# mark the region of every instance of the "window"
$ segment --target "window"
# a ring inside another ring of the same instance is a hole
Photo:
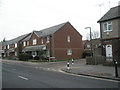
[[[6,46],[4,46],[4,49],[6,49]]]
[[[17,52],[15,52],[15,56],[17,56]]]
[[[67,55],[72,55],[72,50],[70,49],[67,50]]]
[[[15,48],[17,48],[17,43],[15,43]]]
[[[29,41],[27,41],[27,46],[29,46]]]
[[[91,45],[87,44],[87,48],[90,48],[90,46]]]
[[[43,39],[41,39],[41,44],[43,44]]]
[[[7,49],[9,49],[10,48],[8,44]]]
[[[67,36],[67,41],[70,42],[70,36]]]
[[[112,31],[112,22],[107,22],[103,24],[103,28],[104,32],[111,31]]]
[[[37,40],[35,39],[33,39],[33,45],[36,45],[37,44]]]
[[[50,39],[48,35],[47,37],[47,39],[46,43],[49,43]]]
[[[50,57],[50,50],[47,50],[46,55],[47,53],[47,57]]]
[[[26,42],[24,40],[23,45],[24,46],[26,46]]]
[[[7,56],[10,56],[9,52],[8,51]]]

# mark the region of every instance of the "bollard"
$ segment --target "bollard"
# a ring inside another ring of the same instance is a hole
[[[74,60],[72,58],[72,64],[74,64]]]
[[[69,70],[70,69],[69,60],[67,63],[67,69]]]
[[[115,77],[118,77],[118,71],[117,66],[117,62],[118,61],[114,60],[115,68]]]

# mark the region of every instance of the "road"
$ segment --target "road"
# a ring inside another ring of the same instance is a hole
[[[100,79],[97,79],[85,77],[73,75],[71,75],[59,72],[52,71],[39,69],[33,67],[21,66],[14,64],[16,65],[6,64],[8,63],[3,63],[2,66],[2,87],[5,88],[118,88],[118,82],[116,81]]]

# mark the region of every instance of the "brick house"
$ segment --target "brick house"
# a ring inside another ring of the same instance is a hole
[[[24,34],[26,35],[22,35],[18,37],[8,41],[2,42],[1,41],[2,47],[2,55],[3,59],[5,57],[17,57],[20,52],[21,44],[20,46],[20,41],[26,37],[26,36],[30,34]]]
[[[120,5],[117,6],[112,8],[97,22],[100,23],[101,40],[101,43],[103,47],[102,48],[102,55],[105,56],[107,61],[120,60]]]
[[[102,39],[98,38],[95,38],[97,39],[93,39],[91,40],[92,44],[92,55],[94,56],[101,55],[101,41],[100,40]],[[91,44],[89,40],[83,40],[83,49],[84,47],[83,54],[84,59],[86,56],[91,56]]]
[[[51,28],[47,28],[39,31],[34,31],[30,33],[25,35],[26,36],[20,36],[22,37],[19,41],[19,45],[18,49],[19,51],[17,52],[22,53],[26,53],[30,54],[34,57],[38,55],[41,50],[46,52],[48,58],[49,57],[55,57],[57,59],[62,59],[81,58],[81,57],[83,50],[82,41],[82,37],[78,31],[68,22],[66,22],[64,23],[50,27]],[[15,46],[15,41],[14,44]],[[14,54],[15,56],[15,53]]]

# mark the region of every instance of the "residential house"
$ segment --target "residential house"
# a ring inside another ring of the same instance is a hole
[[[82,38],[81,34],[68,22],[63,23],[58,25],[53,26],[49,28],[44,29],[39,31],[35,31],[35,30],[32,32],[24,36],[21,36],[22,38],[18,40],[17,39],[17,43],[19,40],[19,45],[21,46],[16,48],[19,48],[19,53],[27,53],[33,56],[34,57],[38,56],[39,54],[39,52],[44,51],[46,52],[47,57],[55,57],[55,58],[60,60],[61,59],[81,58],[82,52],[83,54]],[[14,48],[15,46],[16,41],[13,42]],[[7,46],[9,45],[11,44],[7,44]],[[10,42],[9,40],[8,42]],[[15,50],[13,51],[15,52]],[[15,55],[15,53],[13,54]]]
[[[20,52],[21,47],[20,42],[20,41],[26,37],[26,36],[30,34],[24,34],[26,35],[22,35],[18,37],[8,41],[2,42],[2,57],[5,58],[3,57],[8,57],[12,58],[13,57],[17,57]]]
[[[101,55],[101,43],[100,38],[95,38],[97,39],[93,39],[90,41],[88,40],[83,40],[83,49],[84,47],[83,56],[84,58],[88,56],[91,56],[91,52],[93,56]],[[92,42],[92,52],[91,49],[91,43]]]
[[[0,58],[2,58],[2,52],[3,54],[2,46],[2,42],[0,42]]]
[[[100,23],[101,40],[102,48],[102,55],[105,56],[107,61],[120,60],[120,5],[117,6],[112,8],[97,22]]]

